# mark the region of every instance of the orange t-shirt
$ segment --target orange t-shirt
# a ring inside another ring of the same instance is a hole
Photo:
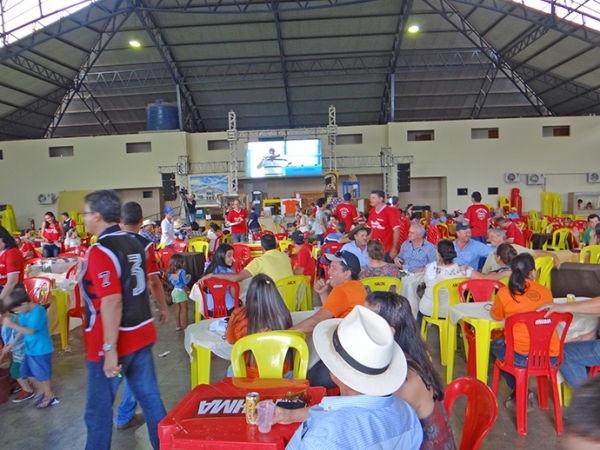
[[[333,289],[322,306],[322,308],[332,313],[335,318],[345,318],[352,310],[357,305],[363,305],[367,294],[367,292],[363,284],[357,280],[351,280],[340,285],[333,288]]]
[[[246,307],[243,306],[234,310],[229,318],[226,336],[227,341],[231,344],[233,344],[240,339],[248,334],[247,332],[248,320],[246,316]],[[245,355],[247,378],[259,378],[259,372],[254,359],[250,365],[248,361],[251,352],[247,352]],[[285,374],[292,369],[288,361],[285,361],[282,374]]]
[[[512,297],[508,287],[501,288],[496,295],[496,299],[490,311],[491,316],[497,320],[503,320],[515,314],[519,313],[535,311],[541,305],[554,301],[551,291],[547,288],[534,281],[528,281],[526,286],[524,295],[516,295],[514,300]],[[529,353],[530,340],[526,324],[516,324],[513,329],[514,341],[514,348],[515,352],[526,355]],[[550,343],[550,356],[559,356],[560,342],[558,335],[555,331]]]

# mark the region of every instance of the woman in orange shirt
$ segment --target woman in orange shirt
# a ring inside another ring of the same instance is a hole
[[[536,311],[539,306],[554,301],[551,291],[547,288],[534,281],[536,273],[534,258],[527,253],[516,255],[511,262],[511,273],[508,286],[499,290],[489,314],[496,320],[503,320],[513,315],[520,313]],[[527,365],[530,341],[526,324],[516,324],[513,329],[514,343],[514,366],[523,368]],[[504,360],[506,353],[506,346],[504,338],[492,340],[491,345],[492,361],[496,358]],[[515,410],[515,379],[513,375],[506,372],[500,371],[512,392],[505,404],[507,408]],[[556,365],[560,346],[560,342],[556,331],[550,344],[551,363]],[[533,409],[532,395],[530,391],[528,411]]]
[[[247,292],[245,305],[233,311],[228,322],[226,338],[229,343],[233,344],[241,338],[251,334],[277,330],[288,330],[292,325],[292,320],[290,312],[285,305],[274,282],[268,275],[258,274],[253,277]],[[248,378],[259,378],[259,372],[250,351],[245,355]],[[283,375],[287,374],[291,369],[289,357],[283,367]],[[234,376],[230,366],[227,376]]]

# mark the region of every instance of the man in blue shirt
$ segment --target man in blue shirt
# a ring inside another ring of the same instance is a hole
[[[477,270],[482,267],[485,260],[490,253],[495,250],[493,247],[471,239],[471,227],[465,223],[458,223],[456,226],[456,233],[457,239],[453,242],[458,256],[454,259],[454,263],[467,265]]]
[[[342,247],[341,251],[347,251],[354,254],[359,260],[361,267],[368,265],[370,261],[367,250],[368,235],[371,233],[371,229],[362,224],[361,224],[354,227],[350,232],[347,237],[351,242],[347,243]]]
[[[424,239],[425,229],[421,224],[413,224],[409,227],[408,236],[408,240],[403,243],[400,249],[398,258],[402,264],[402,268],[409,272],[422,272],[429,262],[437,261],[437,255],[435,246]]]
[[[287,450],[306,449],[317,450],[379,448],[414,450],[420,449],[423,437],[423,430],[414,410],[403,400],[392,394],[406,381],[407,363],[403,352],[395,341],[388,323],[379,315],[359,305],[355,307],[345,319],[331,319],[320,322],[313,331],[313,341],[317,352],[330,372],[332,379],[340,390],[340,397],[324,397],[320,404],[309,409],[285,410],[277,407],[274,422],[286,422],[303,421],[286,447]]]

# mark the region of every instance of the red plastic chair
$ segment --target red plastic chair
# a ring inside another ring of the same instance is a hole
[[[574,220],[567,225],[568,228],[575,229],[575,228],[579,229],[580,233],[584,233],[586,230],[588,226],[588,224],[586,220]]]
[[[541,409],[548,409],[548,380],[552,390],[557,433],[562,435],[562,418],[558,391],[557,374],[559,367],[562,363],[564,342],[573,316],[569,313],[552,313],[548,318],[544,317],[546,311],[515,314],[505,320],[506,357],[504,363],[497,358],[494,367],[492,390],[496,396],[501,369],[515,376],[516,380],[516,408],[517,428],[518,434],[527,435],[528,378],[532,376],[537,376],[538,402]],[[526,324],[530,340],[530,346],[527,366],[523,368],[514,367],[514,342],[513,329],[516,324]],[[564,322],[565,326],[560,339],[560,350],[557,364],[551,367],[549,350],[551,339],[559,322]]]
[[[288,234],[286,231],[285,233],[281,232],[283,233],[275,233],[275,237],[277,241],[284,240],[284,239],[288,239]]]
[[[41,305],[49,303],[48,302],[52,284],[52,280],[48,278],[42,277],[31,277],[24,279],[24,285],[27,292],[30,298],[33,303],[37,303]]]
[[[207,295],[206,289],[212,296],[214,306],[211,318],[219,318],[228,316],[226,304],[226,295],[227,291],[230,287],[234,289],[234,293],[233,295],[235,302],[234,308],[238,307],[240,303],[239,299],[240,287],[238,283],[216,278],[212,278],[206,280],[198,286],[202,295],[205,315],[208,316]]]
[[[479,380],[472,377],[463,377],[455,380],[447,386],[444,392],[444,406],[450,419],[452,411],[452,407],[456,399],[462,395],[466,395],[467,399],[466,410],[463,427],[459,450],[478,450],[484,439],[495,423],[498,413],[498,405],[494,394],[489,387]]]
[[[259,242],[261,237],[262,237],[263,233],[262,231],[260,232],[251,232],[252,237],[253,241],[258,242]]]
[[[70,328],[70,318],[76,318],[80,319],[84,323],[85,321],[84,316],[84,312],[81,297],[80,287],[79,284],[74,287],[75,302],[75,306],[67,311],[67,325],[66,329],[67,333],[67,342],[68,340],[68,335]],[[73,265],[67,272],[66,275],[66,279],[75,279],[76,274],[77,270],[77,265]],[[85,332],[82,325],[82,333],[85,346]]]
[[[475,279],[462,282],[458,287],[458,293],[462,304],[469,301],[473,302],[486,302],[491,301],[494,294],[505,285],[499,281],[483,279]],[[463,323],[463,334],[468,344],[467,357],[467,373],[469,376],[476,377],[476,346],[475,331],[468,323]]]
[[[515,224],[523,231],[526,229],[528,229],[528,220],[524,217],[519,217],[521,218],[514,219],[511,221]]]
[[[408,228],[405,223],[402,221],[398,224],[400,225],[398,248],[399,249],[402,244],[406,241],[408,240]]]
[[[429,225],[427,228],[427,241],[436,246],[441,239],[441,235],[439,229],[436,225]]]
[[[524,237],[525,243],[524,247],[529,248],[531,244],[531,240],[534,233],[533,231],[526,229],[522,231]]]
[[[213,251],[209,251],[208,255],[210,259],[214,253],[217,248],[221,245],[222,241],[222,236],[218,236],[215,240],[214,244]]]
[[[91,246],[90,245],[91,236],[87,236],[89,237],[81,238],[81,246],[87,247]]]
[[[251,259],[251,248],[244,244],[232,244],[234,251],[234,257],[233,268],[236,273],[240,272],[247,265]]]
[[[177,253],[187,252],[188,250],[188,243],[184,241],[178,240],[176,240],[172,247]]]
[[[274,236],[275,236],[275,233],[273,231],[269,230],[263,230],[262,232],[263,236],[265,234],[270,234]]]
[[[326,258],[324,254],[334,254],[342,248],[343,244],[334,242],[332,243],[327,243],[321,246],[321,253],[320,260],[318,264],[318,273],[324,272],[323,273],[326,279],[328,278],[329,262]]]
[[[69,255],[85,256],[86,250],[87,252],[87,247],[83,246],[78,246],[74,247],[69,247],[64,254]]]
[[[441,223],[437,223],[436,225],[439,231],[441,239],[450,239],[450,237],[449,230],[446,224]]]
[[[170,259],[171,255],[178,253],[174,250],[172,249],[162,248],[164,249],[158,249],[156,252],[159,258],[159,268],[165,271],[168,271],[169,267]]]

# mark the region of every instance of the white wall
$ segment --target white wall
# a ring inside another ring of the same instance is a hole
[[[567,207],[567,193],[573,191],[600,191],[600,184],[587,184],[586,173],[600,170],[597,146],[600,141],[600,117],[576,117],[542,118],[394,123],[384,126],[339,127],[339,134],[363,134],[363,143],[359,145],[339,145],[336,150],[339,156],[378,155],[381,147],[392,147],[395,156],[411,155],[415,158],[410,170],[413,178],[445,178],[442,188],[442,206],[449,210],[468,207],[470,198],[456,196],[456,188],[469,188],[469,193],[479,189],[486,203],[496,204],[497,196],[487,196],[487,187],[498,187],[501,195],[510,196],[511,187],[520,187],[525,210],[540,208],[543,186],[527,186],[523,176],[521,184],[504,183],[504,172],[518,172],[522,174],[537,172],[547,174],[546,191],[562,193],[563,209]],[[207,140],[226,139],[226,132],[189,134],[178,132],[163,132],[132,135],[5,142],[0,144],[5,156],[0,162],[0,204],[14,205],[18,227],[25,227],[29,216],[39,221],[45,210],[50,209],[57,213],[56,206],[50,207],[37,205],[37,194],[41,193],[102,188],[127,189],[161,187],[161,179],[157,167],[177,164],[177,156],[188,154],[192,162],[229,160],[229,150],[207,151]],[[296,190],[317,190],[322,188],[322,179],[315,177],[308,180],[268,181],[266,190],[270,196],[285,196]],[[471,140],[471,128],[499,127],[499,140]],[[542,126],[557,126],[571,125],[571,137],[542,137]],[[435,130],[435,141],[407,142],[407,130]],[[75,157],[48,158],[48,146],[74,145]],[[125,154],[125,143],[147,141],[152,143],[152,153]],[[347,174],[381,174],[381,168],[362,168],[340,169],[342,182]],[[237,158],[244,159],[244,143],[239,141]],[[328,157],[329,151],[325,137],[322,138],[323,157]],[[415,203],[410,195],[402,195],[403,201]],[[365,184],[370,188],[374,178],[366,177]],[[371,189],[363,189],[363,197]]]

